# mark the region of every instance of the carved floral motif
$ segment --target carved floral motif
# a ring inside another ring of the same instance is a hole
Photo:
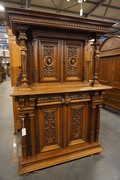
[[[73,141],[75,139],[80,139],[81,137],[81,124],[83,117],[83,109],[81,108],[77,109],[72,109],[72,137]]]
[[[62,96],[60,95],[56,95],[52,96],[53,95],[49,96],[44,96],[38,97],[37,103],[39,103],[52,102],[61,101],[62,100]]]
[[[75,100],[84,99],[82,98],[87,99],[85,98],[89,99],[90,99],[90,97],[89,93],[78,93],[76,94],[71,94],[70,97],[71,100]]]
[[[54,63],[54,46],[50,45],[43,45],[43,52],[44,66],[44,77],[54,77],[55,70]]]
[[[77,77],[77,61],[76,63],[77,55],[77,47],[68,47],[68,77]]]
[[[57,143],[56,142],[56,127],[55,120],[56,116],[55,115],[55,111],[51,111],[53,112],[45,112],[44,115],[44,132],[45,144],[46,146],[49,145]]]

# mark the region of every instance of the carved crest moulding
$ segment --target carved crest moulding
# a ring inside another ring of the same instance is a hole
[[[81,18],[69,16],[57,14],[41,12],[38,12],[24,9],[10,8],[6,8],[6,14],[7,20],[12,28],[13,34],[16,34],[17,28],[17,24],[29,25],[33,26],[37,25],[42,26],[62,28],[71,29],[76,29],[82,31],[88,31],[102,33],[107,33],[113,24],[112,22],[106,22],[93,20]]]

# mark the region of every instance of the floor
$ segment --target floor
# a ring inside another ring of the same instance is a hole
[[[7,77],[6,81],[0,84],[0,180],[57,180],[120,180],[120,112],[115,112],[109,109],[105,108],[101,110],[101,132],[100,136],[102,143],[103,148],[104,146],[104,152],[100,154],[80,159],[52,167],[37,171],[28,175],[24,175],[19,176],[18,171],[18,163],[17,152],[16,141],[18,142],[19,138],[13,135],[13,122],[12,105],[12,101],[9,96],[10,88],[10,79],[11,78]]]

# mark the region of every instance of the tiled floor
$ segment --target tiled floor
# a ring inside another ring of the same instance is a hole
[[[103,148],[104,146],[104,152],[100,154],[80,159],[56,166],[37,171],[26,176],[19,176],[18,171],[18,164],[16,148],[14,142],[16,138],[13,134],[13,122],[12,105],[12,101],[9,96],[10,86],[10,78],[6,78],[8,79],[0,85],[0,180],[57,180],[120,180],[120,113],[114,112],[109,109],[105,108],[101,110],[101,132],[100,136],[102,143]],[[19,139],[17,136],[17,141]]]

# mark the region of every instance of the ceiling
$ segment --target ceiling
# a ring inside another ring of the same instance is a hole
[[[38,11],[44,11],[70,15],[79,17],[80,15],[80,5],[78,2],[78,0],[70,0],[70,2],[67,2],[67,0],[0,0],[0,4],[1,4],[6,7],[10,7],[25,8]],[[116,24],[112,27],[111,27],[109,35],[115,34],[120,35],[120,0],[85,0],[87,1],[83,2],[83,7],[84,13],[82,17],[85,18],[95,19],[105,21],[111,21],[115,23]],[[1,26],[5,20],[5,16],[3,12],[0,12],[0,18]]]

